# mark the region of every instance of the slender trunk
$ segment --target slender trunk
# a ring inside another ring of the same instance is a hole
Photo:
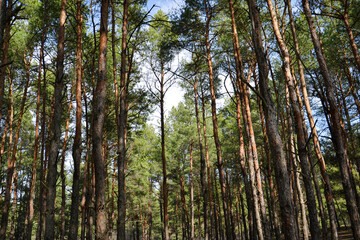
[[[168,219],[168,201],[167,180],[166,164],[165,147],[165,129],[164,102],[164,64],[162,60],[161,61],[161,65],[160,94],[160,103],[161,125],[161,157],[162,161],[163,179],[163,194],[164,226],[164,234],[165,240],[169,240]]]
[[[82,153],[81,144],[81,130],[82,126],[81,122],[82,108],[81,98],[82,94],[81,92],[82,72],[82,24],[83,20],[82,15],[82,0],[77,0],[77,11],[76,15],[77,25],[77,36],[76,65],[76,127],[74,141],[72,152],[74,163],[73,184],[72,189],[70,218],[69,227],[69,239],[77,239],[78,231],[79,219],[78,215],[79,211],[80,193],[80,177],[81,151]]]
[[[129,4],[128,0],[123,1],[123,20],[122,33],[121,56],[121,64],[120,87],[120,114],[118,118],[118,183],[119,194],[118,201],[118,223],[117,240],[125,240],[125,229],[126,207],[126,179],[125,181],[126,173],[126,129],[127,105],[126,96],[127,92],[126,85],[126,71],[127,67],[126,58],[127,41],[128,21],[128,10]],[[116,90],[117,92],[117,85]]]
[[[348,158],[345,149],[345,142],[341,131],[340,116],[335,97],[333,85],[327,66],[325,58],[321,50],[321,45],[315,26],[308,0],[302,0],[304,11],[309,27],[318,62],[325,86],[326,92],[327,92],[326,97],[329,104],[331,125],[331,132],[333,144],[336,152],[336,157],[338,161],[342,177],[342,182],[345,194],[348,212],[350,217],[354,239],[359,240],[360,238],[360,221],[359,210],[356,203],[356,189],[353,189],[351,182],[349,169],[347,164]]]
[[[268,208],[271,208],[273,213],[274,222],[274,226],[276,239],[280,239],[281,237],[280,228],[280,224],[279,220],[277,207],[276,202],[276,193],[273,180],[272,173],[272,167],[270,154],[268,138],[267,136],[265,122],[264,115],[261,104],[260,99],[260,97],[257,97],[258,106],[259,110],[262,128],[263,137],[265,153],[267,161],[267,169],[268,179],[270,190],[270,198],[271,206]],[[256,90],[258,90],[258,86],[256,83]]]
[[[244,140],[241,122],[241,109],[240,96],[239,91],[235,91],[236,99],[237,125],[239,136],[239,149],[240,167],[242,172],[245,188],[246,197],[248,208],[248,220],[249,224],[250,236],[246,236],[250,238],[251,238],[252,234],[252,228],[254,212],[254,203],[252,199],[253,199],[251,192],[251,188],[252,188],[249,182],[248,175],[245,164],[245,153]],[[234,88],[235,90],[235,86],[234,84]],[[246,222],[243,223],[246,224]]]
[[[119,135],[119,101],[118,92],[117,71],[117,63],[115,45],[116,32],[115,29],[116,25],[115,24],[115,15],[116,17],[115,6],[114,1],[112,0],[111,3],[111,9],[112,17],[111,15],[112,23],[111,21],[112,27],[111,39],[112,49],[113,73],[114,82],[115,104],[115,120],[118,133]],[[113,234],[113,227],[115,215],[114,210],[114,193],[116,174],[116,161],[114,161],[114,169],[112,185],[111,202],[111,208],[109,218],[109,239],[111,239]],[[116,143],[119,145],[119,142]]]
[[[44,213],[46,210],[46,190],[45,186],[46,186],[45,180],[46,170],[47,169],[45,155],[46,157],[45,151],[46,145],[45,141],[46,135],[46,126],[47,116],[46,111],[47,101],[47,90],[46,92],[47,86],[46,72],[45,57],[41,52],[45,52],[43,48],[40,52],[40,61],[42,61],[43,69],[43,81],[42,106],[41,139],[40,165],[40,177],[39,175],[40,180],[39,201],[39,205],[41,206],[39,210],[39,223],[37,231],[37,239],[42,239],[42,234],[44,230]],[[45,37],[48,35],[46,34],[43,36]],[[39,71],[41,70],[39,67]],[[49,123],[51,122],[49,119]],[[45,38],[44,41],[45,44]]]
[[[260,211],[263,222],[258,221],[257,225],[258,229],[259,239],[270,239],[271,237],[270,230],[268,224],[267,224],[266,209],[262,188],[261,177],[258,160],[254,133],[253,131],[249,97],[248,99],[247,89],[244,82],[245,80],[242,63],[239,43],[236,26],[235,19],[234,9],[233,5],[232,0],[229,0],[229,6],[230,14],[232,22],[233,42],[234,53],[236,66],[237,83],[236,83],[238,90],[243,98],[243,104],[245,107],[243,112],[245,121],[245,125],[248,132],[249,138],[249,143],[251,147],[251,154],[253,158],[251,162],[249,159],[249,164],[250,174],[254,190],[252,191],[257,191],[259,194]],[[258,204],[257,194],[254,197],[255,214],[257,211]],[[251,66],[250,68],[249,76],[251,76]],[[257,185],[255,183],[257,180]]]
[[[14,239],[15,235],[15,225],[16,219],[15,221],[16,215],[16,211],[18,200],[18,176],[19,170],[21,166],[21,159],[22,161],[21,154],[20,153],[19,161],[18,165],[14,173],[14,186],[13,199],[11,211],[11,225],[10,230],[9,239]],[[16,227],[19,227],[19,225],[16,225]]]
[[[11,73],[9,71],[9,117],[10,115],[9,122],[9,134],[8,147],[9,151],[8,152],[8,156],[6,176],[6,182],[5,195],[3,199],[2,214],[1,218],[0,239],[6,239],[7,228],[8,226],[8,221],[10,206],[11,197],[13,181],[14,181],[14,174],[16,161],[12,158],[11,151],[12,146],[13,142],[13,117],[14,113],[13,104],[13,90]]]
[[[19,137],[20,137],[20,133],[22,122],[25,106],[26,101],[27,97],[27,93],[30,79],[30,73],[29,66],[32,58],[31,57],[29,62],[26,61],[26,52],[24,55],[24,62],[26,70],[26,77],[24,90],[21,102],[20,109],[18,117],[17,125],[15,133],[13,146],[12,155],[12,159],[11,161],[15,163],[18,158],[17,154]],[[15,221],[15,217],[17,198],[17,184],[18,170],[16,170],[15,170],[13,178],[14,178],[14,197],[12,211],[12,222],[10,239],[12,239],[14,235],[15,231],[14,226]],[[19,159],[19,165],[21,161],[21,156]],[[18,166],[18,169],[19,169],[20,166]]]
[[[352,52],[354,56],[357,68],[360,73],[360,58],[359,54],[355,40],[353,32],[350,25],[348,15],[349,3],[346,1],[342,0],[342,2],[344,6],[345,12],[342,16],[342,21],[344,22],[346,30],[348,35],[351,48]]]
[[[185,194],[184,179],[184,171],[179,168],[179,172],[181,173],[180,178],[180,193],[181,197],[182,215],[182,238],[183,240],[188,238],[191,236],[188,236],[188,232],[189,226],[188,228],[187,213],[187,206],[185,198]]]
[[[64,83],[64,51],[65,29],[66,7],[66,0],[61,0],[61,6],[59,22],[58,49],[57,60],[57,64],[55,82],[54,96],[55,100],[54,105],[54,113],[52,117],[53,135],[50,144],[50,148],[48,164],[47,189],[46,203],[46,207],[47,215],[46,213],[45,236],[45,240],[50,240],[55,238],[55,205],[56,191],[57,169],[59,146],[61,135],[61,127],[62,105],[62,91]]]
[[[107,44],[108,9],[109,5],[109,0],[101,0],[100,40],[99,59],[99,70],[97,83],[94,95],[94,104],[93,108],[94,114],[92,132],[92,142],[93,144],[92,155],[95,171],[95,198],[96,220],[96,240],[104,240],[108,237],[107,230],[107,220],[105,196],[105,167],[104,158],[102,150],[103,136],[103,129],[105,114],[106,84],[106,66]]]
[[[86,120],[87,142],[87,148],[86,161],[88,165],[87,180],[86,179],[87,185],[87,193],[85,196],[85,205],[84,207],[86,210],[86,237],[87,240],[93,240],[93,234],[94,216],[96,212],[94,205],[95,201],[95,164],[92,158],[89,157],[91,156],[90,147],[93,139],[91,136],[94,126],[94,115],[92,114],[90,120],[88,117],[86,96],[85,92],[86,92],[84,87],[85,110]],[[93,96],[92,100],[94,103],[96,96],[95,98],[95,93],[96,65],[96,61],[95,57],[97,48],[97,41],[95,23],[93,9],[93,0],[90,0],[90,10],[93,34],[93,40],[94,44],[93,47],[91,68],[92,82],[92,96]]]
[[[1,0],[0,3],[0,46],[3,46],[4,36],[4,32],[6,21],[6,10],[7,0]],[[2,84],[5,82],[1,82],[0,85],[0,94],[2,98],[3,96],[3,90],[4,90],[1,85]],[[0,52],[0,56],[2,56],[1,50]],[[0,105],[0,110],[2,106],[3,105]],[[0,120],[1,118],[1,113],[0,115]],[[2,101],[1,99],[0,101]]]
[[[243,110],[244,124],[248,134],[249,142],[249,162],[250,176],[253,175],[253,180],[254,204],[256,209],[256,204],[255,200],[259,202],[259,212],[261,217],[262,218],[258,219],[262,221],[257,224],[258,229],[261,222],[261,227],[264,235],[264,239],[270,239],[271,237],[270,230],[268,224],[266,213],[266,209],[263,191],[262,188],[262,177],[260,173],[260,169],[259,167],[257,150],[256,146],[255,137],[251,116],[250,104],[247,86],[243,83],[239,83],[238,86],[241,90],[240,91],[243,101],[242,100]],[[248,83],[252,74],[251,67],[248,74],[247,84]],[[255,212],[255,217],[257,214]],[[259,233],[260,238],[260,230]]]
[[[194,220],[194,198],[193,173],[193,141],[191,140],[190,158],[190,206],[191,224],[191,232],[190,236],[191,240],[194,240],[195,238]]]
[[[5,85],[6,71],[7,67],[6,66],[8,63],[8,53],[10,37],[11,21],[12,9],[12,5],[13,1],[11,0],[1,0],[0,11],[0,52],[1,56],[0,67],[0,119],[1,119],[3,100]],[[0,125],[0,133],[2,129]]]
[[[206,126],[206,119],[205,104],[205,100],[203,91],[201,91],[202,95],[201,97],[202,107],[202,115],[203,129],[204,139],[205,155],[207,174],[208,190],[208,194],[210,206],[209,211],[209,216],[212,223],[211,226],[209,233],[210,237],[208,238],[213,239],[213,231],[214,225],[216,230],[216,225],[214,215],[214,209],[212,193],[211,173],[209,155],[207,139]],[[215,233],[216,238],[217,240],[217,236]]]
[[[250,16],[252,23],[252,30],[253,40],[258,64],[259,74],[259,85],[262,98],[264,114],[265,114],[267,133],[274,163],[280,203],[281,215],[283,222],[283,230],[286,239],[300,239],[296,230],[296,225],[295,214],[291,194],[290,180],[286,163],[285,155],[283,151],[283,143],[280,137],[277,123],[276,112],[270,91],[268,84],[268,66],[266,60],[266,56],[262,44],[260,15],[257,6],[256,0],[249,0],[248,2],[250,10]]]
[[[316,195],[316,197],[318,201],[319,211],[321,220],[322,230],[322,234],[323,238],[326,238],[328,234],[327,231],[327,221],[325,213],[324,208],[321,190],[320,189],[319,182],[316,170],[314,166],[315,166],[314,160],[313,159],[312,150],[310,145],[307,145],[308,153],[308,157],[309,163],[311,167],[312,179],[313,179]],[[304,116],[302,100],[297,80],[295,76],[294,66],[291,66],[291,71],[294,81],[296,88],[296,92],[297,96],[300,106],[301,110],[301,114],[303,121],[303,128],[305,133],[308,133],[307,127],[305,123],[305,116]],[[310,140],[307,135],[305,135],[305,139],[308,144]]]
[[[354,86],[354,81],[351,70],[350,69],[349,62],[347,61],[346,50],[345,52],[345,47],[343,46],[344,61],[346,68],[346,73],[348,81],[351,94],[353,97],[355,104],[357,108],[358,113],[360,113],[360,102],[357,93],[357,89],[355,85]]]
[[[2,160],[3,160],[5,148],[6,142],[6,138],[9,124],[10,112],[9,110],[7,111],[6,120],[2,134],[1,144],[0,153],[0,167],[3,163]]]
[[[295,86],[293,78],[291,74],[290,63],[290,57],[287,46],[280,32],[279,27],[275,13],[274,8],[273,10],[272,0],[267,0],[272,21],[273,28],[275,33],[278,44],[280,48],[283,60],[286,82],[288,88],[291,101],[292,111],[294,115],[295,121],[295,128],[297,135],[297,143],[299,154],[300,163],[303,175],[303,180],[305,187],[307,199],[307,203],[309,212],[310,224],[310,229],[311,235],[313,239],[320,239],[321,232],[318,221],[318,216],[316,206],[316,201],[314,192],[312,184],[310,168],[308,163],[306,145],[306,133],[304,132],[303,125],[304,125],[299,103],[296,95]]]
[[[206,184],[206,164],[203,150],[202,139],[201,129],[200,125],[200,121],[198,105],[198,97],[197,80],[198,82],[197,75],[197,71],[195,77],[195,82],[193,86],[194,88],[194,94],[195,110],[197,123],[197,127],[199,143],[200,164],[201,168],[200,173],[203,202],[203,216],[204,222],[203,220],[204,228],[204,240],[208,240],[209,228],[208,230],[209,223],[208,225],[207,210],[207,205],[208,205],[207,201],[208,197],[207,196],[208,194]]]
[[[211,55],[209,35],[210,27],[210,21],[211,19],[209,5],[207,0],[205,0],[206,18],[206,32],[205,36],[206,40],[206,55],[208,66],[209,79],[210,85],[212,114],[213,128],[214,139],[216,147],[218,167],[219,173],[219,177],[221,192],[223,207],[225,222],[226,231],[226,235],[228,240],[232,240],[233,238],[232,230],[231,230],[228,206],[228,200],[226,195],[225,182],[224,176],[222,155],[221,150],[221,146],[219,138],[218,129],[218,125],[216,109],[216,101],[215,92],[213,71]]]
[[[336,225],[336,216],[331,185],[329,177],[327,173],[325,161],[321,151],[320,145],[314,119],[312,113],[308,95],[307,90],[304,71],[302,63],[301,63],[299,46],[296,33],[294,19],[293,19],[291,3],[290,1],[287,1],[289,12],[290,22],[293,39],[294,44],[297,57],[296,59],[299,71],[300,78],[301,88],[303,95],[304,103],[307,113],[308,118],[312,132],[312,137],[314,145],[315,154],[319,162],[320,171],[322,178],[324,181],[324,191],[327,205],[329,214],[330,224],[332,236],[332,240],[338,240],[338,233]]]
[[[66,120],[65,131],[64,141],[62,151],[60,176],[61,180],[62,188],[62,195],[61,210],[60,214],[61,218],[60,231],[60,239],[63,240],[65,236],[65,217],[66,197],[66,183],[65,166],[65,162],[66,150],[68,138],[69,126],[71,113],[72,105],[72,100],[73,96],[74,86],[72,88],[70,99],[69,98],[68,116]]]
[[[40,55],[37,86],[36,110],[35,131],[34,152],[32,170],[32,176],[30,184],[29,201],[29,214],[27,218],[27,223],[25,228],[26,236],[26,240],[31,240],[32,231],[34,215],[34,206],[35,192],[36,170],[38,158],[39,146],[39,125],[40,117],[39,119],[40,111],[41,85],[42,60],[44,53],[44,47],[46,36],[45,24],[46,14],[46,5],[45,6],[44,13],[42,22],[43,30],[41,39],[40,50]],[[45,3],[46,4],[46,0]]]
[[[289,89],[287,84],[285,84],[286,106],[287,118],[288,128],[287,126],[288,134],[288,149],[289,159],[291,162],[293,175],[294,181],[293,179],[294,189],[294,194],[295,196],[297,191],[297,194],[301,211],[302,222],[301,225],[299,220],[298,223],[298,230],[300,231],[302,225],[303,240],[309,240],[309,227],[307,219],[306,208],[303,192],[300,182],[300,169],[298,169],[297,158],[296,153],[294,136],[292,127],[293,123],[291,115],[290,104]]]

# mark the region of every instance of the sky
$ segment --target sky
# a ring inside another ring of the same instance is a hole
[[[169,113],[172,108],[177,106],[179,102],[183,100],[184,92],[178,85],[179,84],[174,84],[167,92],[165,96],[165,114],[167,117]],[[167,14],[168,14],[173,10],[179,7],[183,1],[181,0],[149,0],[147,4],[147,10],[150,10],[153,5],[155,4],[155,6],[153,10],[152,9],[152,14],[155,14],[158,10],[163,9],[161,10]],[[156,111],[150,116],[150,124],[154,125],[155,126],[159,126],[160,117],[160,113],[159,106]],[[181,59],[183,54],[180,54],[180,56],[175,57],[175,61],[174,61],[173,65],[177,65],[178,59]]]

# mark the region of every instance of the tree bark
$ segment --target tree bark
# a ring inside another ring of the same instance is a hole
[[[161,61],[161,69],[160,90],[160,103],[161,125],[161,157],[162,161],[163,179],[163,194],[164,226],[164,236],[165,240],[169,240],[168,218],[168,201],[167,180],[166,162],[165,149],[165,119],[164,113],[165,115],[164,108],[164,97],[165,93],[164,86],[164,64],[162,58]]]
[[[50,143],[50,148],[48,164],[47,189],[46,208],[47,214],[46,218],[45,231],[45,240],[50,240],[55,238],[55,205],[56,191],[57,169],[59,146],[61,135],[61,127],[62,105],[62,93],[64,82],[64,51],[65,29],[66,7],[66,0],[61,0],[61,6],[59,22],[58,47],[57,62],[55,82],[54,96],[55,100],[54,107],[54,113],[52,117],[52,125],[54,130],[52,139]]]
[[[281,215],[283,222],[283,230],[286,239],[300,239],[296,230],[296,223],[294,209],[291,194],[290,180],[286,163],[285,155],[283,151],[283,143],[280,137],[279,132],[276,115],[276,112],[268,84],[268,66],[266,60],[266,55],[262,46],[261,27],[260,14],[257,5],[256,0],[249,0],[248,3],[250,11],[250,16],[252,24],[252,33],[254,46],[258,64],[259,74],[259,85],[262,98],[264,114],[265,115],[267,132],[270,146],[275,168],[275,171],[279,196]]]
[[[201,185],[203,201],[203,212],[204,236],[204,240],[208,240],[209,235],[207,211],[207,207],[208,203],[207,201],[208,197],[207,196],[208,194],[206,184],[206,165],[202,141],[202,136],[201,132],[200,121],[198,105],[198,91],[197,86],[198,80],[197,75],[197,71],[196,69],[195,77],[195,81],[193,86],[194,88],[194,97],[195,109],[197,124],[198,137],[199,143],[200,165],[201,169],[200,171]]]
[[[194,219],[194,195],[193,176],[193,142],[191,139],[190,156],[190,208],[191,226],[190,231],[191,229],[190,238],[192,240],[196,239],[195,238],[195,234]],[[200,223],[199,224],[200,226]]]
[[[333,143],[336,153],[336,157],[338,161],[342,177],[342,182],[345,194],[348,212],[350,217],[353,234],[355,240],[360,240],[360,218],[355,196],[356,194],[356,189],[353,189],[350,178],[350,174],[347,162],[348,162],[348,157],[345,150],[345,145],[344,138],[341,131],[340,116],[333,88],[333,84],[328,70],[326,61],[321,49],[321,45],[318,34],[317,34],[313,18],[311,12],[308,0],[302,0],[303,9],[308,23],[317,59],[323,79],[326,91],[326,97],[329,104],[331,125],[331,134]]]
[[[27,240],[31,240],[32,229],[33,225],[34,211],[35,186],[36,176],[36,167],[38,159],[39,147],[39,124],[40,118],[39,120],[40,110],[41,88],[41,82],[42,60],[44,53],[44,47],[46,36],[46,30],[45,26],[46,16],[46,5],[45,5],[44,13],[42,21],[42,25],[43,29],[41,38],[40,51],[40,55],[37,86],[36,115],[35,132],[34,149],[34,153],[32,169],[32,176],[30,184],[29,201],[29,214],[27,218],[27,223],[25,227],[26,237]]]
[[[106,87],[106,71],[107,49],[107,37],[108,15],[109,0],[101,0],[100,41],[99,54],[99,70],[97,83],[94,95],[94,102],[93,111],[94,113],[92,133],[92,142],[93,144],[92,155],[95,171],[95,198],[96,220],[96,240],[104,240],[108,237],[107,230],[107,218],[105,196],[105,166],[102,146],[103,140],[103,129],[105,113]]]
[[[292,13],[292,9],[291,2],[287,1],[289,12],[290,22],[293,39],[296,54],[296,58],[299,71],[301,87],[305,107],[312,132],[312,139],[314,144],[314,148],[316,156],[319,162],[319,166],[321,175],[324,182],[324,191],[327,205],[329,214],[330,224],[332,236],[332,240],[338,240],[338,233],[336,225],[336,217],[335,208],[334,204],[333,199],[332,189],[329,177],[327,173],[325,161],[321,151],[320,145],[314,119],[312,113],[308,95],[307,90],[304,71],[301,61],[300,56],[299,44],[298,44],[294,21]]]
[[[291,101],[292,110],[295,120],[295,128],[297,135],[297,143],[300,162],[301,167],[303,175],[303,180],[305,187],[307,199],[307,203],[309,212],[310,224],[310,229],[311,235],[313,239],[320,239],[321,233],[318,221],[318,215],[316,205],[316,200],[312,184],[310,168],[308,163],[306,145],[306,133],[304,132],[303,125],[304,125],[299,103],[296,95],[295,86],[293,78],[291,74],[290,63],[290,57],[287,46],[280,32],[278,23],[275,12],[273,7],[272,0],[267,0],[271,17],[273,27],[276,38],[281,51],[281,53],[283,60],[286,84],[287,84]]]
[[[118,223],[117,240],[125,240],[125,229],[126,207],[126,161],[126,133],[127,103],[126,96],[127,92],[126,83],[126,71],[127,67],[126,58],[127,42],[128,20],[128,13],[129,1],[125,0],[123,3],[123,19],[122,34],[121,57],[121,64],[120,87],[120,111],[118,119],[118,184],[119,193],[118,202]]]
[[[81,151],[82,153],[81,144],[81,130],[82,126],[81,122],[82,118],[82,106],[81,99],[82,93],[81,89],[82,77],[82,21],[82,0],[77,0],[77,11],[76,15],[77,27],[76,65],[76,120],[75,127],[76,127],[73,147],[72,152],[74,164],[73,183],[71,201],[71,207],[69,227],[69,239],[77,239],[78,229],[78,225],[79,221],[78,219],[80,196],[80,177]]]
[[[353,55],[355,59],[356,66],[359,72],[360,72],[360,58],[359,54],[355,40],[354,36],[349,20],[349,5],[352,4],[347,1],[343,0],[340,2],[342,2],[344,9],[345,12],[344,13],[342,16],[342,21],[344,22],[347,34],[348,34],[350,44]]]
[[[13,145],[13,118],[14,114],[13,99],[13,90],[11,73],[9,71],[9,117],[9,127],[8,156],[6,175],[6,182],[5,195],[3,201],[1,221],[0,235],[0,239],[6,239],[7,228],[8,226],[8,221],[10,206],[12,187],[14,179],[14,175],[15,167],[16,162],[14,158],[14,161],[11,154],[11,149]]]
[[[274,222],[274,226],[276,239],[280,239],[281,237],[280,228],[280,224],[279,220],[277,207],[276,202],[276,193],[273,180],[272,173],[271,159],[269,149],[269,144],[267,135],[266,130],[264,115],[261,104],[259,96],[257,98],[260,116],[262,128],[264,145],[265,153],[267,161],[267,170],[269,186],[271,206],[273,214]],[[256,90],[258,90],[258,86],[256,83]]]
[[[226,194],[225,181],[224,176],[222,155],[221,150],[221,146],[218,133],[218,124],[216,111],[216,107],[215,90],[214,83],[213,70],[211,56],[210,43],[209,39],[210,23],[211,18],[210,13],[209,4],[207,0],[204,1],[206,12],[206,32],[205,36],[206,40],[205,39],[206,49],[206,55],[208,66],[209,79],[210,85],[212,114],[213,128],[214,139],[216,147],[218,168],[219,172],[219,177],[220,185],[222,200],[225,222],[226,232],[226,236],[228,240],[232,240],[233,236],[230,224],[230,220],[228,210],[228,200]]]
[[[6,68],[5,66],[8,62],[8,53],[10,37],[11,22],[12,8],[12,0],[1,0],[0,3],[0,54],[1,58],[0,65],[0,120],[2,116],[2,111],[3,99],[5,86]],[[1,126],[0,128],[0,132],[1,132],[2,128]]]
[[[63,240],[65,236],[65,227],[66,223],[65,222],[66,194],[66,184],[65,165],[66,149],[67,145],[69,128],[70,120],[72,106],[72,102],[74,87],[74,83],[71,91],[71,95],[69,99],[68,115],[66,120],[65,131],[64,141],[62,149],[60,177],[61,178],[62,192],[62,197],[60,215],[61,219],[60,224],[60,239]]]

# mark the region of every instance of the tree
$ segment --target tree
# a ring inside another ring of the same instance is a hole
[[[65,31],[66,9],[66,0],[61,0],[61,6],[59,22],[58,47],[57,59],[56,72],[54,92],[54,113],[52,117],[52,122],[54,130],[50,145],[48,164],[47,186],[46,207],[46,215],[45,234],[44,236],[46,240],[54,239],[55,221],[55,206],[56,190],[58,153],[61,134],[61,127],[62,105],[62,92],[64,84],[64,49]]]
[[[94,104],[93,108],[94,114],[92,130],[92,143],[93,145],[92,154],[95,170],[95,198],[96,220],[96,239],[101,240],[105,240],[107,237],[107,218],[105,196],[105,169],[103,152],[102,148],[103,138],[103,129],[105,114],[106,83],[106,72],[107,50],[107,36],[108,14],[109,0],[102,0],[101,3],[100,37],[99,54],[99,70],[96,88],[94,92]]]
[[[353,234],[355,239],[360,239],[360,218],[355,196],[357,195],[356,191],[353,187],[350,178],[350,174],[347,162],[348,162],[348,159],[345,148],[345,143],[343,135],[341,130],[340,119],[339,113],[333,89],[333,85],[322,50],[319,38],[316,32],[314,21],[310,10],[310,6],[308,0],[303,0],[302,3],[305,14],[309,27],[317,59],[323,79],[326,91],[326,100],[328,101],[330,114],[332,139],[341,171],[343,181],[342,181],[345,193],[348,211],[350,217]]]

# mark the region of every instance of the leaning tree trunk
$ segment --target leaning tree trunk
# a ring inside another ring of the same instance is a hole
[[[274,160],[275,172],[277,183],[281,213],[283,224],[285,239],[300,239],[296,230],[296,222],[294,209],[291,194],[290,178],[288,172],[285,156],[283,149],[283,143],[279,134],[279,130],[277,122],[276,111],[270,91],[268,83],[268,66],[266,60],[266,56],[262,44],[260,14],[257,5],[256,0],[248,0],[248,4],[250,9],[250,16],[252,24],[252,34],[255,51],[258,63],[259,75],[259,85],[262,98],[264,114],[265,116],[267,133],[269,140],[269,145],[271,149],[272,156]]]
[[[306,145],[306,139],[305,135],[308,134],[304,132],[303,125],[304,125],[299,103],[296,95],[294,80],[291,74],[290,63],[290,57],[288,49],[286,44],[280,32],[279,26],[275,12],[273,7],[272,0],[267,0],[268,5],[271,17],[273,27],[276,38],[281,51],[281,54],[283,59],[285,78],[288,88],[291,101],[292,111],[294,116],[295,122],[295,128],[297,135],[297,143],[300,162],[301,167],[303,175],[303,180],[305,187],[307,199],[307,203],[309,212],[310,224],[310,229],[311,235],[313,239],[320,239],[321,232],[318,221],[318,215],[316,205],[316,200],[313,188],[312,183],[310,168],[308,163]]]
[[[290,22],[293,39],[294,44],[295,48],[297,63],[299,71],[301,87],[302,93],[303,93],[304,103],[307,113],[308,118],[312,132],[315,154],[319,162],[320,172],[322,177],[324,181],[324,191],[327,205],[328,209],[331,229],[332,236],[332,240],[338,240],[338,233],[336,225],[336,216],[331,185],[329,177],[327,173],[325,161],[321,151],[320,145],[314,119],[312,113],[308,96],[305,78],[304,70],[301,61],[300,56],[300,52],[298,43],[295,29],[295,25],[292,13],[291,1],[287,1],[289,12]]]
[[[318,62],[323,79],[326,91],[326,98],[329,104],[331,127],[331,134],[333,143],[336,153],[336,157],[339,163],[340,171],[342,176],[342,180],[348,211],[350,218],[354,239],[359,240],[360,238],[360,221],[359,210],[356,201],[356,189],[354,189],[351,183],[350,174],[347,162],[348,162],[348,157],[345,148],[345,141],[341,131],[340,118],[340,114],[337,107],[333,84],[327,65],[324,55],[321,49],[321,43],[315,27],[308,0],[302,0],[302,4],[309,27]]]
[[[93,142],[92,156],[94,164],[95,174],[95,198],[96,220],[96,240],[105,240],[107,237],[107,219],[105,195],[105,167],[103,153],[103,127],[105,115],[106,84],[107,37],[108,13],[109,0],[101,0],[100,41],[99,54],[99,70],[97,84],[94,94],[94,98],[93,115],[94,113],[92,132],[92,144]]]

